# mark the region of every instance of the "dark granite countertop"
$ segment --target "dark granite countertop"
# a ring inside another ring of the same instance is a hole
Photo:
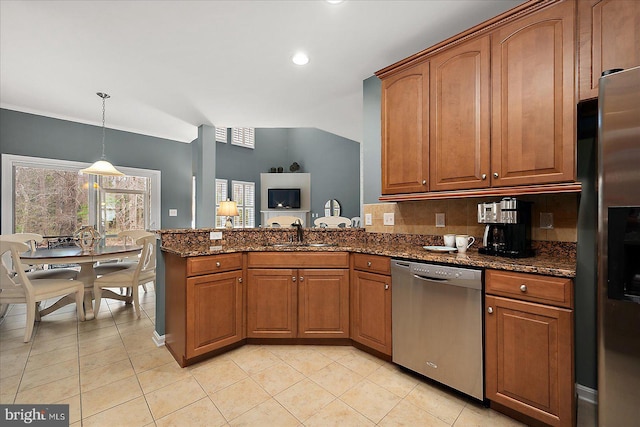
[[[479,254],[476,249],[472,248],[465,254],[433,252],[427,251],[419,244],[410,244],[393,242],[377,243],[350,242],[328,247],[314,247],[294,245],[290,246],[275,246],[263,243],[247,243],[241,244],[230,244],[214,245],[207,248],[178,248],[163,245],[162,250],[171,253],[184,257],[211,255],[227,253],[262,251],[293,252],[325,252],[332,251],[349,252],[380,255],[403,259],[482,268],[487,268],[571,278],[575,277],[576,265],[575,258],[561,253],[542,253],[530,258],[513,259]]]

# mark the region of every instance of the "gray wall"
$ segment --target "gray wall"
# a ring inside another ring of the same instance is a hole
[[[373,76],[363,81],[363,112],[364,110],[363,124],[364,124],[362,149],[363,155],[362,165],[363,171],[363,204],[377,203],[381,193],[381,81],[377,76]]]
[[[336,199],[341,203],[343,216],[351,217],[359,215],[360,179],[360,143],[320,130],[311,128],[275,129],[258,128],[255,134],[256,148],[253,150],[228,144],[217,143],[216,177],[221,179],[251,181],[256,182],[256,207],[261,206],[260,193],[260,173],[266,173],[273,167],[283,167],[285,173],[289,173],[289,166],[295,161],[301,166],[300,172],[311,173],[311,211],[324,215],[324,203],[330,198]],[[256,224],[260,224],[259,207],[256,211]]]

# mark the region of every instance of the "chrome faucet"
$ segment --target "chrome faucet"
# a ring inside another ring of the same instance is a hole
[[[296,219],[294,223],[290,224],[296,228],[296,235],[297,243],[303,244],[303,236],[302,223],[300,219]]]

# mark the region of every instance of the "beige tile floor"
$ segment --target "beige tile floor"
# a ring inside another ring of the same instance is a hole
[[[73,304],[44,318],[37,326],[31,343],[22,343],[25,318],[24,305],[13,306],[0,325],[0,403],[66,403],[70,405],[70,426],[342,426],[515,426],[521,424],[492,410],[404,372],[394,366],[351,347],[329,346],[264,346],[248,345],[182,370],[164,347],[156,347],[152,340],[155,315],[155,294],[151,288],[148,293],[141,292],[142,317],[136,320],[132,306],[107,299],[96,320],[77,323]]]

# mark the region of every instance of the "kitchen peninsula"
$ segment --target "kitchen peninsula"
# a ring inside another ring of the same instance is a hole
[[[211,240],[213,229],[158,230],[165,264],[166,306],[166,346],[181,366],[186,366],[245,344],[312,344],[352,345],[387,361],[392,361],[392,295],[391,258],[412,261],[427,261],[439,265],[464,266],[482,270],[484,278],[485,329],[483,338],[485,346],[486,397],[495,409],[508,411],[515,406],[525,422],[535,416],[553,422],[560,408],[563,418],[574,406],[573,293],[576,268],[576,243],[534,241],[535,257],[512,259],[482,255],[473,247],[465,254],[429,252],[422,246],[442,244],[442,236],[367,232],[363,229],[304,229],[302,243],[295,242],[295,229],[267,229],[223,230],[220,240]],[[527,372],[515,374],[505,361],[512,360],[512,352],[531,355],[537,362]]]

